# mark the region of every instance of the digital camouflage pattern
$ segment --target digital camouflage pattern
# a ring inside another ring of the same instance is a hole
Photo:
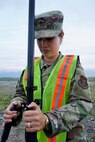
[[[55,136],[61,132],[66,131],[68,132],[68,135],[67,142],[87,142],[85,133],[83,127],[80,122],[87,116],[90,111],[92,107],[91,97],[89,85],[88,81],[84,73],[84,71],[79,61],[78,62],[78,63],[75,74],[74,78],[72,79],[71,88],[70,90],[68,104],[58,109],[56,109],[52,111],[47,113],[48,116],[50,120],[51,126],[51,133],[50,133],[47,131],[45,131],[46,135],[49,137]]]
[[[84,132],[83,127],[80,122],[87,116],[92,107],[91,97],[88,80],[87,79],[84,73],[84,71],[81,65],[79,60],[78,63],[74,77],[72,78],[71,87],[70,91],[69,96],[68,104],[52,111],[46,113],[49,118],[51,124],[49,130],[46,130],[44,131],[45,133],[48,137],[52,137],[64,131],[68,131],[68,135],[67,142],[87,142],[85,133]],[[26,100],[26,96],[24,91],[22,83],[22,80],[23,72],[19,82],[18,83],[16,89],[16,93],[12,101],[16,100],[20,100],[22,99]],[[54,64],[50,66],[46,66],[46,64],[43,64],[43,60],[42,59],[41,64],[42,74],[46,72],[46,78],[42,78],[42,81],[44,85],[50,74],[51,73],[54,66]],[[60,53],[59,61],[62,56],[62,54]],[[44,77],[43,74],[42,76]],[[44,89],[44,86],[43,87]]]
[[[48,37],[52,37],[60,34],[62,30],[63,19],[64,17],[62,12],[58,11],[49,11],[51,12],[47,12],[36,16],[35,19],[35,38],[38,38],[36,39],[40,38],[45,37],[43,38]]]

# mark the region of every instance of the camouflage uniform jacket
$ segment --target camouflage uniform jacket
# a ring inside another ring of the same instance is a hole
[[[83,127],[80,122],[87,116],[92,107],[91,97],[89,85],[88,81],[84,73],[84,71],[81,65],[79,59],[78,61],[74,77],[72,79],[69,95],[69,97],[67,105],[63,106],[60,108],[46,113],[48,117],[50,122],[50,126],[48,130],[44,130],[45,134],[49,137],[52,137],[58,134],[59,133],[66,131],[68,132],[67,141],[68,142],[86,142],[86,137],[84,132]],[[53,68],[56,63],[63,55],[60,53],[59,59],[54,63],[53,64],[48,66],[49,65],[44,64],[43,60],[43,56],[41,59],[42,59],[41,61],[42,79],[42,88],[44,89],[45,84]],[[26,100],[26,96],[24,91],[22,83],[22,79],[23,73],[22,73],[21,77],[16,87],[16,93],[13,98],[12,101],[17,100]]]

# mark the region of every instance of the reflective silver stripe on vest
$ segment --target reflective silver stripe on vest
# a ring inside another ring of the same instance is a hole
[[[55,107],[53,108],[57,108],[58,106],[58,104],[59,100],[62,87],[63,81],[64,83],[64,79],[63,78],[66,71],[67,65],[68,67],[68,62],[69,62],[71,57],[69,55],[68,57],[62,71],[62,78],[60,80],[60,84],[58,90],[58,94],[56,100]]]

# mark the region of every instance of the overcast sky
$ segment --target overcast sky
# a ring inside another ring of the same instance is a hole
[[[95,71],[95,67],[94,63],[95,59],[95,0],[36,0],[35,9],[35,14],[37,14],[52,10],[60,10],[63,12],[64,16],[64,23],[63,28],[65,33],[63,42],[60,48],[63,54],[79,54],[81,59],[82,66],[83,66],[85,70],[91,70]],[[20,71],[26,66],[27,62],[27,43],[28,35],[27,37],[28,29],[28,0],[0,0],[0,71],[10,70],[12,71],[16,70],[16,71],[20,70]],[[35,51],[35,56],[39,56],[41,54],[36,46]]]

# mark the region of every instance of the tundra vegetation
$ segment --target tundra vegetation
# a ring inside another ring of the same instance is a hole
[[[15,88],[18,80],[18,78],[0,78],[0,110],[5,109],[8,105],[9,104],[12,97],[15,92]],[[93,104],[93,108],[91,112],[94,113],[95,107],[95,77],[89,77],[89,80],[91,92]]]

